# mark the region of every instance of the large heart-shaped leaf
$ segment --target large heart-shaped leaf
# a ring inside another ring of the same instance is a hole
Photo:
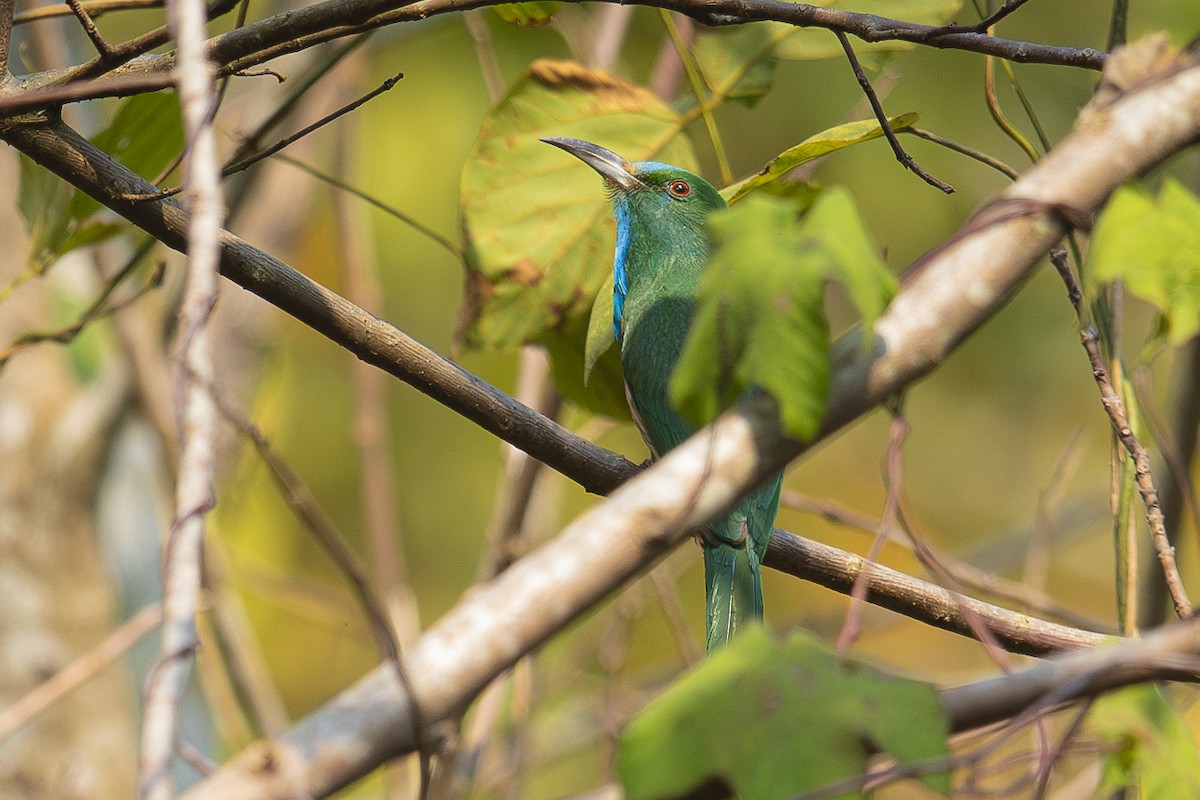
[[[590,70],[572,62],[542,60],[535,63],[484,121],[478,139],[464,167],[461,184],[463,216],[467,243],[467,299],[460,339],[469,347],[511,347],[538,340],[544,333],[566,329],[589,313],[598,289],[612,267],[615,230],[601,179],[589,168],[566,153],[538,141],[543,136],[568,136],[596,142],[631,160],[655,158],[695,170],[695,155],[682,134],[679,115],[650,92],[598,70]]]

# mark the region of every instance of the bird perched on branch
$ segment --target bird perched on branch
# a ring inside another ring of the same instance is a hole
[[[668,386],[693,317],[700,275],[709,259],[710,248],[704,224],[709,213],[727,207],[723,198],[707,181],[681,168],[650,161],[632,163],[606,148],[579,139],[545,138],[545,142],[567,151],[597,171],[606,182],[618,227],[614,267],[613,323],[629,401],[635,421],[654,457],[662,456],[695,432],[668,401]],[[782,472],[745,498],[727,517],[713,521],[701,532],[706,574],[707,645],[709,652],[729,640],[744,620],[762,618],[761,566],[779,503]]]

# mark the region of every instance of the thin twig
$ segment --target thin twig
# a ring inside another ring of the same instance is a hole
[[[975,592],[988,595],[1044,617],[1057,620],[1083,630],[1105,633],[1116,633],[1103,624],[1062,605],[1053,596],[979,568],[970,563],[943,554],[940,559],[943,567],[957,582]],[[835,501],[825,498],[813,498],[785,489],[780,506],[820,516],[832,523],[845,526],[871,534],[878,530],[884,520],[845,507]],[[887,526],[887,537],[890,542],[912,551],[912,543],[893,525]]]
[[[939,180],[920,167],[904,149],[893,130],[881,103],[863,69],[845,33],[841,31],[834,31],[858,82],[869,102],[884,135],[891,147],[897,160],[904,166],[930,185],[948,194],[955,192],[953,186]]]
[[[311,491],[301,478],[275,450],[269,438],[249,419],[224,398],[214,393],[213,400],[221,416],[240,433],[247,438],[268,470],[283,500],[331,558],[350,583],[363,610],[377,647],[387,660],[396,660],[401,650],[387,621],[386,611],[372,588],[365,569],[316,500]]]
[[[1187,404],[1196,402],[1194,390],[1187,385],[1200,382],[1196,373],[1187,374],[1189,368],[1199,368],[1196,360],[1185,347],[1177,356],[1184,366],[1177,371],[1183,374],[1183,391],[1178,394],[1177,416],[1181,417],[1180,424],[1169,426],[1155,407],[1151,372],[1146,366],[1135,368],[1132,376],[1135,395],[1150,426],[1153,440],[1157,443],[1164,463],[1171,478],[1160,492],[1164,519],[1175,527],[1167,531],[1173,546],[1178,544],[1178,531],[1184,528],[1184,510],[1189,515],[1193,530],[1200,533],[1200,504],[1190,477],[1197,437],[1197,424],[1191,422],[1197,418],[1197,412],[1188,410]]]
[[[159,604],[144,607],[92,649],[78,657],[0,712],[0,740],[4,740],[67,694],[95,676],[102,670],[122,657],[129,649],[160,624],[162,620],[162,610]]]
[[[66,0],[67,5],[79,21],[89,39],[97,51],[101,59],[107,61],[113,57],[113,50],[111,46],[102,35],[97,28],[94,21],[80,0]]]
[[[942,26],[929,34],[931,38],[947,34],[969,32],[984,34],[988,33],[988,29],[1023,6],[1029,0],[1007,0],[1004,4],[994,12],[977,23],[966,25],[952,23]]]
[[[368,32],[353,37],[347,42],[337,47],[316,63],[311,68],[304,76],[298,79],[294,78],[289,82],[289,90],[285,97],[276,104],[269,115],[250,133],[241,137],[238,145],[230,159],[231,163],[239,161],[258,151],[265,136],[283,123],[309,91],[336,66],[368,42],[372,34]]]
[[[727,185],[733,181],[732,172],[719,130],[709,102],[708,81],[690,47],[695,36],[694,25],[689,18],[681,31],[671,12],[660,10],[660,14],[664,27],[681,63],[695,97],[717,160],[722,183]]]
[[[257,163],[275,154],[324,126],[355,110],[379,95],[393,88],[404,75],[400,73],[385,80],[380,86],[291,135],[285,137],[268,147],[222,168],[219,175],[224,178],[245,170]],[[134,203],[159,201],[178,194],[184,189],[180,186],[149,193],[120,195],[115,199]]]
[[[888,536],[889,528],[897,516],[903,483],[902,448],[910,430],[909,424],[901,414],[898,403],[894,410],[884,460],[884,475],[887,494],[884,509],[874,533],[871,546],[862,569],[856,578],[850,593],[850,602],[842,628],[837,640],[836,650],[840,658],[845,658],[857,637],[861,626],[861,617],[870,577],[870,566],[876,561]]]
[[[1113,0],[1112,11],[1110,19],[1109,33],[1107,41],[1107,49],[1111,51],[1125,44],[1127,40],[1128,0]]]
[[[60,344],[69,344],[91,323],[127,308],[144,296],[160,286],[165,268],[165,262],[159,262],[146,282],[131,294],[111,303],[107,302],[118,286],[131,274],[153,247],[155,240],[147,239],[116,274],[106,281],[104,287],[96,298],[80,315],[75,322],[54,330],[29,332],[20,336],[8,346],[0,350],[0,371],[4,368],[12,357],[21,350],[39,343],[52,342]]]
[[[1133,461],[1135,481],[1146,509],[1146,515],[1155,551],[1161,566],[1176,614],[1182,619],[1192,616],[1193,608],[1187,596],[1175,558],[1175,549],[1171,544],[1166,532],[1164,519],[1157,492],[1152,479],[1149,453],[1129,425],[1122,399],[1113,386],[1098,347],[1098,334],[1092,325],[1082,327],[1080,338],[1091,364],[1093,376],[1100,391],[1102,403],[1109,417],[1115,433]]]
[[[393,666],[400,681],[407,686],[408,680],[401,661],[401,646],[389,624],[387,611],[372,588],[366,571],[303,481],[283,458],[279,456],[264,433],[238,410],[214,392],[209,389],[217,409],[223,418],[249,439],[271,475],[285,501],[350,582],[363,610],[377,646],[386,660]],[[423,743],[428,741],[428,733],[424,728],[420,713],[414,713],[413,722],[416,740]]]
[[[94,19],[112,11],[138,9],[159,8],[163,7],[163,0],[76,0],[79,6],[83,9]],[[50,4],[23,9],[15,14],[14,25],[25,24],[39,20],[71,15],[76,12],[70,7],[65,5]]]
[[[308,164],[281,154],[276,156],[276,160],[294,167],[329,185],[356,197],[401,221],[443,248],[457,258],[462,258],[464,251],[460,244],[404,212],[370,194]]]
[[[910,134],[934,143],[975,160],[1003,174],[1011,180],[1016,180],[1020,173],[1009,165],[985,153],[953,141],[927,130],[914,127],[909,127],[898,133]]]

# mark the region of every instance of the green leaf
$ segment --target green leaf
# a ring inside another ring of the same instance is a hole
[[[567,329],[589,314],[600,285],[611,274],[615,229],[601,179],[592,170],[569,155],[538,140],[544,136],[570,136],[597,142],[633,161],[653,157],[694,170],[696,160],[688,140],[680,134],[680,116],[651,93],[598,70],[588,70],[574,63],[542,60],[533,65],[486,118],[463,170],[461,185],[463,217],[467,243],[467,301],[460,338],[466,346],[501,348],[537,341],[550,331]]]
[[[873,747],[885,751],[904,764],[946,756],[949,725],[932,686],[892,675],[857,662],[840,660],[809,635],[800,633],[779,644],[757,625],[747,629],[669,688],[626,727],[618,743],[617,768],[628,800],[653,800],[683,796],[709,782],[722,783],[743,800],[779,800],[863,774]],[[943,794],[949,794],[949,774],[935,772],[921,778],[928,787]],[[862,797],[863,793],[850,791],[839,797]]]
[[[59,255],[64,254],[78,248],[93,245],[107,240],[129,229],[129,224],[124,222],[91,222],[75,228],[62,242],[59,248]]]
[[[1084,281],[1089,297],[1096,297],[1104,284],[1122,279],[1128,290],[1153,305],[1162,313],[1167,339],[1172,344],[1178,344],[1200,332],[1200,201],[1174,179],[1166,179],[1157,199],[1134,186],[1121,187],[1112,197],[1102,213],[1094,230]]]
[[[728,203],[733,204],[751,192],[777,181],[785,176],[793,169],[811,160],[846,147],[883,136],[882,128],[876,120],[872,119],[843,124],[826,130],[812,136],[768,162],[758,173],[724,188],[721,193]],[[889,122],[896,132],[912,127],[920,116],[914,112],[889,118]]]
[[[1158,686],[1138,685],[1107,694],[1095,702],[1088,725],[1105,741],[1115,747],[1105,753],[1102,784],[1097,796],[1107,796],[1124,787],[1139,788],[1141,800],[1167,800],[1184,797],[1200,797],[1200,759],[1196,744],[1185,721],[1169,703]]]
[[[613,305],[614,277],[610,272],[596,295],[589,318],[584,351],[583,378],[585,385],[590,381],[591,374],[596,364],[605,353],[612,349],[616,342],[613,318]]]
[[[584,328],[584,320],[580,317],[567,329],[548,331],[541,340],[551,358],[552,376],[559,391],[566,399],[587,410],[619,420],[630,420],[631,416],[626,399],[622,369],[617,349],[613,346],[598,354],[588,364],[588,352],[585,346],[585,337],[591,337],[591,331]],[[609,327],[611,332],[611,309],[609,315]],[[611,287],[609,291],[611,308]]]
[[[552,17],[562,6],[562,2],[555,0],[532,0],[528,2],[522,2],[498,5],[492,7],[494,12],[504,21],[524,26],[535,27],[549,22]]]
[[[28,259],[31,270],[35,273],[41,273],[58,257],[60,243],[67,237],[70,221],[68,210],[73,188],[59,177],[22,154],[20,158],[20,186],[18,198],[18,208],[25,221],[30,240]]]
[[[160,92],[133,96],[122,102],[108,127],[93,139],[94,144],[130,169],[148,180],[152,180],[183,151],[184,138],[177,97],[172,93]],[[101,208],[100,204],[80,191],[71,203],[70,214],[72,219],[83,220]]]
[[[941,25],[951,20],[962,6],[961,0],[817,0],[812,4],[817,6],[880,16],[925,25]],[[814,60],[843,57],[843,51],[836,37],[828,31],[814,28],[798,28],[788,26],[793,32],[775,47],[775,56],[787,60]],[[855,53],[866,69],[879,69],[887,58],[914,47],[913,43],[895,40],[869,44],[854,40]],[[778,26],[784,23],[771,23]]]
[[[781,37],[770,26],[749,24],[732,29],[704,31],[697,37],[693,49],[693,54],[712,91],[725,97],[751,105],[770,89],[774,76],[776,60],[771,55],[773,44]]]
[[[822,193],[803,219],[803,233],[816,239],[824,251],[830,276],[843,285],[848,297],[862,320],[865,330],[870,331],[875,321],[896,293],[898,285],[895,277],[882,262],[857,212],[852,196],[845,188],[835,187]]]
[[[875,254],[847,192],[832,189],[820,195],[801,224],[797,224],[794,205],[790,201],[757,195],[708,218],[715,251],[700,281],[696,314],[670,387],[672,402],[693,425],[702,426],[753,388],[767,390],[778,402],[785,433],[800,440],[813,436],[826,410],[830,371],[830,335],[822,304],[824,282],[831,278],[842,282],[868,328],[895,292],[895,281]]]

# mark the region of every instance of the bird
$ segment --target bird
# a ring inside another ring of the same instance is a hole
[[[709,214],[727,207],[724,199],[708,181],[682,168],[654,161],[631,162],[598,144],[572,138],[548,137],[541,140],[582,160],[604,179],[617,225],[613,273],[613,323],[631,414],[654,459],[663,456],[695,432],[669,401],[668,387],[695,312],[699,282],[711,250],[704,225]],[[706,640],[709,653],[729,642],[745,622],[763,618],[761,567],[779,504],[782,473],[777,474],[742,500],[726,517],[712,521],[699,532],[704,557],[706,584]]]

